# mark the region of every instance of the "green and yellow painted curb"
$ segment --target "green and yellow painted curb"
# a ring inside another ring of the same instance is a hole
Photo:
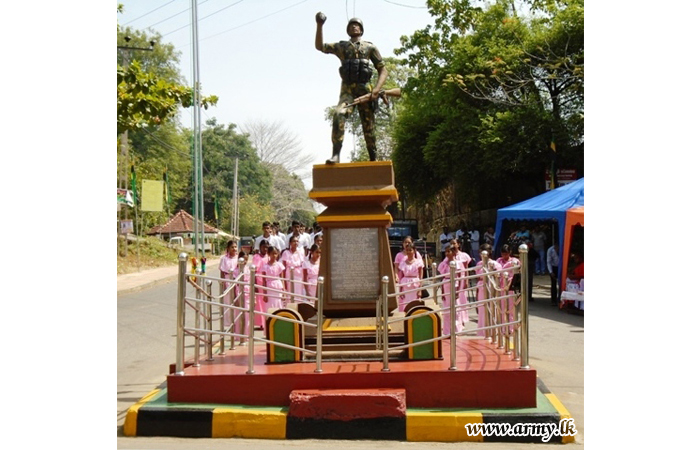
[[[542,443],[541,436],[469,436],[465,429],[465,424],[559,424],[562,419],[571,419],[571,415],[561,402],[538,379],[537,408],[505,409],[431,409],[407,408],[405,418],[392,419],[390,423],[385,423],[387,418],[364,419],[357,421],[329,421],[323,424],[317,420],[304,421],[289,416],[287,407],[168,403],[166,389],[156,389],[127,410],[123,431],[125,436],[150,436],[228,438],[291,439],[301,438],[401,440],[419,442],[519,442]],[[575,436],[554,436],[547,442],[556,443],[575,443]]]

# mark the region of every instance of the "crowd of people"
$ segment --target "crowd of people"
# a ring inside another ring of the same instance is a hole
[[[256,238],[250,255],[238,250],[237,242],[232,240],[227,243],[226,253],[222,257],[219,264],[220,278],[225,279],[237,279],[243,266],[243,281],[250,283],[250,266],[255,266],[255,283],[257,287],[255,298],[255,311],[266,312],[271,308],[284,308],[289,303],[314,303],[309,297],[315,298],[320,263],[323,232],[317,224],[307,230],[306,226],[298,221],[293,221],[287,233],[281,233],[279,223],[266,221],[262,225],[262,234]],[[237,306],[249,308],[249,284],[244,284],[242,303]],[[232,299],[242,292],[237,287],[223,298],[225,304],[232,304]],[[256,314],[255,328],[265,328],[265,320],[263,315]],[[229,327],[232,323],[231,314],[225,314],[225,326]],[[237,329],[233,331],[239,334],[242,330]],[[227,288],[231,285],[226,283],[223,287]]]
[[[452,319],[458,332],[466,326],[469,320],[467,309],[469,287],[476,291],[476,301],[486,298],[482,281],[475,281],[471,287],[464,276],[471,267],[477,275],[486,271],[505,270],[500,278],[501,288],[507,291],[518,289],[519,281],[514,282],[516,269],[520,264],[519,247],[525,243],[528,247],[528,291],[532,302],[533,275],[549,275],[551,282],[551,304],[559,304],[560,293],[558,287],[559,249],[556,240],[550,245],[546,224],[538,224],[530,229],[523,223],[511,233],[498,251],[499,258],[492,258],[495,239],[493,227],[487,227],[482,233],[475,227],[467,227],[463,222],[458,230],[451,232],[445,226],[439,238],[442,259],[437,268],[444,281],[440,301],[443,308],[449,306],[451,290],[456,289],[458,310],[455,318],[443,313],[443,332],[448,332]],[[269,308],[284,308],[290,303],[313,303],[319,273],[323,232],[317,223],[310,227],[294,220],[286,233],[281,233],[279,223],[264,221],[262,225],[262,234],[256,238],[250,255],[240,252],[235,241],[229,241],[219,265],[221,279],[236,279],[243,269],[243,281],[250,282],[250,266],[255,266],[255,283],[258,287],[255,299],[255,310],[266,313]],[[422,297],[422,281],[426,264],[409,235],[403,239],[402,250],[396,254],[394,261],[394,278],[399,291],[398,310],[403,313],[410,303]],[[583,265],[582,254],[578,253],[573,261],[568,278],[577,280],[583,278]],[[450,264],[454,260],[458,275],[454,281],[450,279]],[[479,327],[484,326],[484,307],[477,309]],[[256,327],[265,328],[264,316],[256,315]],[[229,305],[239,291],[234,290],[223,299]],[[248,283],[244,289],[244,308],[248,307]],[[501,307],[512,315],[512,306],[504,303]],[[231,314],[226,314],[225,323],[227,327],[232,323]],[[484,262],[481,255],[485,251],[488,256]],[[238,264],[240,259],[244,261],[243,265]]]

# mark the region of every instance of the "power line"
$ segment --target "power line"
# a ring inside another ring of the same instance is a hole
[[[204,38],[200,39],[200,42],[235,30],[251,24],[259,21],[274,15],[292,8],[300,4],[307,2],[309,0],[303,0],[299,2],[274,12],[261,17],[240,25],[209,36]],[[185,45],[181,46],[185,48]]]
[[[155,26],[182,14],[191,10],[191,8],[188,8],[175,14],[162,20],[144,28],[151,28]],[[204,0],[201,2],[196,3],[199,5],[206,3],[209,0]]]
[[[168,2],[144,14],[134,19],[133,19],[123,25],[127,25],[148,15],[160,9],[169,4],[174,2],[176,0],[172,0]]]
[[[387,3],[393,4],[393,5],[405,7],[409,8],[422,9],[427,9],[427,6],[420,6],[408,5],[395,2],[388,0],[383,0]]]
[[[222,11],[238,4],[244,1],[245,0],[240,0],[238,1],[210,14],[199,19],[198,18],[198,23],[205,19],[214,15]],[[162,35],[162,38],[166,36],[182,29],[190,26],[190,24],[187,24],[183,26],[169,32]]]

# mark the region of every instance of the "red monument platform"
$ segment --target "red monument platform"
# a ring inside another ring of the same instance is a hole
[[[314,373],[316,366],[315,361],[281,364],[266,364],[265,345],[256,345],[254,357],[254,373],[248,375],[247,346],[239,347],[222,355],[215,355],[211,361],[201,360],[199,366],[187,365],[182,375],[175,375],[173,366],[167,380],[169,402],[275,406],[290,406],[292,392],[309,389],[322,390],[353,390],[400,389],[405,390],[406,407],[415,408],[524,408],[536,406],[537,381],[535,369],[520,369],[520,361],[514,361],[511,355],[482,339],[457,338],[456,370],[449,370],[449,359],[414,361],[389,361],[389,372],[382,372],[382,360],[344,361],[323,361],[323,373]],[[449,355],[449,340],[443,340],[443,355]]]

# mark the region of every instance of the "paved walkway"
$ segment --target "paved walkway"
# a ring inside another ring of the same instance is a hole
[[[123,294],[136,291],[147,288],[176,279],[178,271],[178,265],[176,265],[145,270],[133,273],[117,275],[117,294]],[[220,257],[207,257],[207,274],[218,275],[218,268]]]

